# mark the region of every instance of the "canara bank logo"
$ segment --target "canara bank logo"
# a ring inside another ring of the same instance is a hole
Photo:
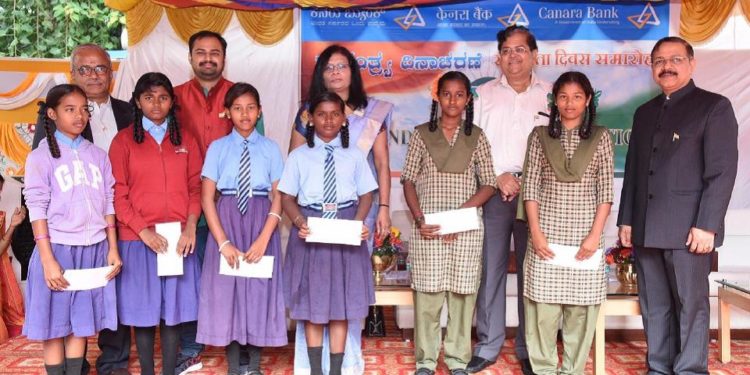
[[[525,13],[519,3],[517,3],[514,8],[511,14],[507,16],[498,17],[498,21],[502,23],[506,27],[515,24],[517,25],[528,26],[530,22],[529,21]]]
[[[660,25],[660,21],[657,15],[655,10],[650,2],[646,4],[646,5],[642,11],[639,15],[634,15],[627,17],[629,21],[639,29],[642,29],[646,25],[652,25],[656,26]]]
[[[426,25],[424,19],[421,14],[417,8],[413,6],[409,11],[406,16],[402,17],[397,17],[394,21],[401,27],[405,30],[409,30],[413,26],[418,26],[423,27]]]

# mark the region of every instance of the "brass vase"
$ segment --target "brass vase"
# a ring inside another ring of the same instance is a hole
[[[375,285],[379,285],[382,281],[382,273],[391,266],[394,259],[393,255],[374,255],[374,253],[371,257],[372,267],[373,268]]]
[[[624,285],[635,285],[637,282],[637,275],[634,264],[618,264],[616,269],[617,277],[620,283]]]

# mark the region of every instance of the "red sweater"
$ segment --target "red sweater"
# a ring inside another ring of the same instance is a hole
[[[206,96],[202,87],[195,78],[174,88],[178,107],[176,114],[179,124],[191,133],[199,145],[202,157],[204,158],[209,145],[215,140],[229,134],[232,128],[232,124],[230,120],[224,117],[224,99],[227,91],[234,84],[222,77]]]
[[[156,223],[162,223],[180,221],[184,226],[189,214],[201,215],[201,204],[200,200],[202,159],[198,144],[188,132],[182,132],[182,144],[174,147],[167,132],[160,146],[148,132],[144,132],[144,139],[141,144],[135,143],[132,125],[116,134],[110,147],[109,155],[115,180],[115,194],[114,203],[118,226],[118,238],[122,240],[140,240],[138,233],[145,228],[153,228]]]

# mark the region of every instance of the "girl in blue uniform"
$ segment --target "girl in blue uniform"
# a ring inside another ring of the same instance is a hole
[[[261,135],[254,129],[261,114],[259,93],[253,86],[246,83],[236,83],[227,92],[224,103],[227,115],[234,125],[230,134],[211,143],[205,159],[202,174],[202,205],[210,231],[201,282],[197,342],[214,346],[225,346],[230,375],[241,375],[239,362],[241,346],[246,346],[249,358],[248,375],[260,375],[261,346],[283,346],[287,344],[286,320],[281,285],[281,260],[280,239],[277,226],[281,219],[281,199],[276,189],[283,170],[282,156],[276,143]],[[222,256],[233,267],[238,267],[239,262],[257,262],[265,255],[274,257],[273,274],[271,279],[250,278],[220,275],[219,269]],[[215,196],[217,189],[220,195],[216,201]]]
[[[330,374],[340,374],[347,334],[348,320],[365,319],[370,304],[374,303],[374,292],[370,259],[365,241],[356,246],[332,244],[306,243],[305,238],[309,233],[306,217],[319,217],[335,219],[364,220],[372,203],[372,192],[378,186],[362,153],[355,148],[349,148],[349,135],[343,100],[336,93],[324,92],[310,101],[311,122],[306,125],[306,146],[300,147],[290,153],[278,188],[282,193],[282,206],[294,225],[290,234],[284,269],[284,290],[286,303],[292,319],[304,321],[308,355],[312,374],[321,374],[323,328],[328,327],[330,339]],[[366,239],[370,232],[364,225],[361,238]]]

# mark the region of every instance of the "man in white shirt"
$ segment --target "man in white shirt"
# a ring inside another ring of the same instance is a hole
[[[76,47],[71,56],[71,73],[72,83],[80,87],[86,94],[91,111],[91,115],[89,123],[84,129],[82,136],[107,152],[116,132],[126,127],[133,121],[133,108],[126,102],[110,97],[110,87],[113,76],[111,60],[107,52],[101,47],[95,44],[84,44]],[[117,331],[105,329],[99,332],[98,343],[102,353],[96,361],[97,375],[130,375],[127,369],[130,350],[130,328],[119,324]],[[47,133],[43,124],[44,118],[44,111],[40,111],[32,144],[32,149],[36,148],[41,140],[46,137]],[[82,374],[88,374],[90,365],[85,360]],[[55,131],[55,126],[53,122],[50,127]]]
[[[506,285],[511,235],[514,239],[518,288],[518,308],[519,324],[515,339],[516,352],[524,374],[533,374],[529,361],[525,341],[523,298],[523,264],[527,243],[527,228],[525,223],[515,220],[528,135],[535,126],[548,124],[548,118],[539,113],[548,113],[547,94],[551,92],[551,85],[539,79],[533,71],[538,52],[535,38],[528,29],[522,26],[513,25],[497,33],[499,55],[497,63],[502,73],[500,77],[480,86],[477,91],[478,97],[475,101],[475,120],[484,131],[491,145],[498,191],[483,207],[485,232],[483,252],[483,272],[476,305],[476,328],[478,339],[472,358],[467,367],[468,372],[479,372],[495,362],[505,339],[506,319]]]
[[[107,152],[112,140],[118,131],[128,126],[133,121],[133,108],[126,102],[110,97],[110,87],[113,76],[111,60],[107,52],[101,47],[95,44],[84,44],[76,47],[71,56],[71,73],[72,83],[82,88],[87,97],[91,112],[89,124],[83,131],[82,136]],[[47,135],[43,123],[44,118],[41,114],[38,119],[32,146],[35,149],[40,141]],[[54,131],[55,126],[51,124]]]

